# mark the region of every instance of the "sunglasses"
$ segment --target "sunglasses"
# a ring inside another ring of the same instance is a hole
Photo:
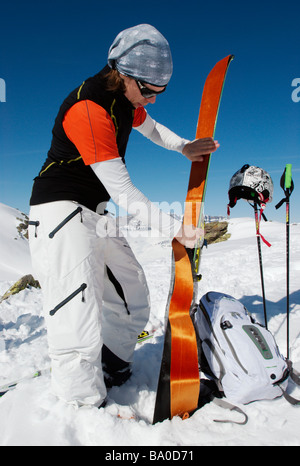
[[[148,99],[153,97],[164,92],[165,92],[167,85],[163,90],[159,91],[155,91],[146,87],[144,83],[143,83],[138,80],[136,80],[136,82],[139,88],[141,94],[144,98]]]

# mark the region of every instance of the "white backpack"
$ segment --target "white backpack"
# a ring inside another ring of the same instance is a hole
[[[200,339],[202,349],[209,367],[209,375],[213,377],[217,383],[220,390],[230,402],[235,403],[246,404],[256,400],[271,399],[284,395],[290,373],[290,368],[285,358],[281,355],[274,338],[271,333],[255,321],[241,302],[226,294],[214,292],[210,292],[203,296],[193,318],[196,331]],[[205,373],[205,367],[200,369]]]

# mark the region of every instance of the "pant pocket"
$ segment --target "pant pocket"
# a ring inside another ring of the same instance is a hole
[[[79,294],[82,293],[82,302],[85,302],[84,292],[87,287],[87,284],[83,283],[82,285],[66,298],[60,303],[56,306],[49,312],[50,316],[54,316],[58,310],[59,310],[68,303]]]
[[[49,233],[49,238],[52,239],[53,239],[57,232],[63,228],[67,223],[73,219],[76,215],[81,214],[82,210],[83,211],[82,207],[79,207],[76,209],[69,215]],[[82,221],[82,214],[81,216],[81,223]]]

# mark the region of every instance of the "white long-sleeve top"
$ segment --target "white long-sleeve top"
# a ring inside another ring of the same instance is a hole
[[[153,229],[159,230],[164,236],[172,238],[177,234],[182,225],[182,223],[173,217],[165,213],[147,198],[132,182],[127,169],[121,158],[114,158],[114,159],[102,161],[91,165],[91,167],[104,186],[114,202],[129,213]],[[182,153],[183,148],[189,141],[180,137],[164,126],[154,120],[148,114],[143,124],[135,128],[136,130],[156,144],[168,149]]]

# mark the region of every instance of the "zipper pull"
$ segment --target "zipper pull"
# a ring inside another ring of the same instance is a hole
[[[29,225],[35,226],[35,238],[37,238],[37,228],[40,224],[40,222],[38,221],[29,221],[28,224]]]
[[[84,304],[85,300],[85,290],[87,287],[87,285],[86,284],[82,284],[81,288],[82,294],[82,301]]]

